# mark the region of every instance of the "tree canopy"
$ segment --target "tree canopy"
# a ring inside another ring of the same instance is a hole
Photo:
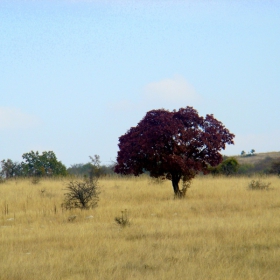
[[[8,160],[2,160],[1,162],[0,177],[7,179],[20,176],[22,173],[22,166],[18,162],[14,162],[10,159],[6,159]]]
[[[171,180],[175,195],[180,196],[184,195],[184,190],[179,190],[179,183],[182,178],[184,182],[188,182],[199,172],[207,173],[209,165],[215,166],[222,162],[222,156],[219,152],[226,147],[226,144],[233,144],[234,134],[230,133],[221,122],[214,118],[212,114],[201,117],[195,109],[191,107],[188,107],[177,110],[169,111],[162,109],[148,111],[145,117],[140,121],[136,127],[131,127],[127,132],[119,138],[119,148],[115,172],[121,174],[133,174],[136,176],[148,171],[152,177],[164,177]]]
[[[61,162],[57,160],[56,154],[52,151],[45,151],[40,155],[38,151],[37,152],[31,151],[31,152],[23,154],[22,157],[24,161],[20,163],[14,162],[10,159],[6,160],[2,160],[1,163],[0,176],[6,179],[17,177],[46,177],[59,176],[63,176],[67,175],[67,171],[65,166]]]
[[[23,154],[22,157],[24,160],[24,162],[22,162],[22,166],[24,174],[28,176],[47,177],[60,175],[63,176],[67,175],[66,167],[59,161],[58,161],[56,156],[54,152],[52,151],[45,152],[47,151],[45,151],[40,155],[38,151],[37,152],[31,151],[31,152]]]
[[[240,167],[240,165],[237,160],[237,159],[233,157],[228,157],[230,158],[224,158],[222,163],[215,167],[209,167],[209,171],[214,175],[218,175],[219,174],[229,176],[236,174],[237,174],[238,171]]]

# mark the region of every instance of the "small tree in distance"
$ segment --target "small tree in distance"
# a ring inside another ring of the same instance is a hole
[[[23,172],[24,175],[28,177],[45,177],[62,176],[66,176],[67,174],[66,167],[59,161],[58,161],[56,156],[54,152],[52,151],[45,151],[40,155],[38,151],[34,152],[35,151],[31,151],[31,152],[23,154],[22,157],[25,160],[21,164]]]
[[[223,174],[227,176],[229,176],[237,173],[239,168],[240,168],[240,165],[236,159],[237,158],[231,157],[229,157],[221,163],[218,167],[219,170],[221,174]]]
[[[208,168],[210,173],[213,175],[224,175],[229,176],[233,175],[237,173],[240,167],[240,165],[235,157],[224,157],[223,162],[218,165],[219,166],[211,167],[211,166]]]
[[[45,151],[40,155],[38,151],[30,151],[32,152],[22,154],[22,157],[24,161],[20,163],[14,162],[10,159],[0,161],[0,176],[6,179],[14,178],[19,177],[29,177],[37,179],[43,177],[67,176],[67,171],[65,166],[61,162],[57,160],[56,154],[52,151]]]
[[[98,155],[94,155],[94,157],[92,157],[90,156],[91,161],[92,161],[90,165],[91,165],[91,168],[89,174],[89,179],[91,183],[95,180],[97,181],[101,175],[100,156]]]
[[[215,119],[213,115],[208,115],[204,118],[198,115],[197,111],[191,107],[185,107],[171,112],[163,109],[149,111],[136,127],[131,127],[126,134],[122,135],[119,139],[119,149],[115,168],[115,172],[121,174],[133,174],[136,176],[148,171],[152,177],[164,177],[172,181],[173,189],[176,197],[180,197],[184,196],[189,183],[195,176],[199,172],[207,173],[209,165],[215,166],[222,162],[222,156],[219,151],[225,148],[226,144],[233,144],[234,134],[230,133],[221,122]],[[185,187],[180,191],[179,182],[182,178]]]
[[[247,153],[243,150],[241,153],[241,156],[245,156],[246,154]]]
[[[0,171],[0,177],[7,179],[18,177],[22,175],[22,167],[20,163],[14,162],[10,159],[6,159],[8,160],[2,160],[0,163],[1,168]]]

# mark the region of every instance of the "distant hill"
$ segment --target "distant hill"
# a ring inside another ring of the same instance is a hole
[[[245,156],[237,155],[239,156],[234,156],[238,161],[241,164],[255,164],[260,162],[267,158],[276,159],[276,158],[280,158],[280,152],[268,152],[266,153],[255,153],[254,155],[250,156]]]

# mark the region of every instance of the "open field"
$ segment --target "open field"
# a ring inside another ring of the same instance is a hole
[[[0,280],[61,279],[215,279],[279,279],[280,271],[280,179],[276,177],[265,177],[260,180],[271,183],[270,191],[250,191],[247,187],[252,178],[214,178],[206,176],[195,178],[184,200],[174,200],[170,181],[157,184],[146,177],[122,179],[118,178],[101,179],[100,184],[101,195],[99,205],[96,209],[85,211],[62,211],[60,205],[63,201],[63,195],[66,181],[43,180],[35,186],[29,180],[9,181],[0,185]],[[115,221],[115,217],[119,217],[124,209],[128,209],[131,225],[122,229]],[[67,221],[70,215],[78,215],[74,222]]]

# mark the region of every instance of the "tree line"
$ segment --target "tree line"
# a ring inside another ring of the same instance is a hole
[[[0,163],[0,179],[23,178],[29,177],[36,178],[64,177],[67,176],[88,177],[92,176],[93,172],[103,175],[114,174],[113,165],[110,166],[100,165],[100,159],[98,155],[93,156],[95,157],[90,157],[91,161],[85,164],[77,164],[71,165],[71,167],[67,169],[65,165],[60,161],[57,158],[53,151],[45,151],[41,154],[37,151],[31,151],[22,155],[23,162],[17,162],[10,159],[3,159]],[[96,166],[98,166],[98,171],[96,170]]]
[[[0,164],[0,177],[3,179],[8,179],[20,177],[32,177],[41,178],[46,177],[71,176],[87,178],[93,171],[93,166],[97,166],[95,160],[99,160],[98,171],[100,176],[105,176],[109,175],[112,176],[117,173],[114,172],[115,164],[113,163],[109,165],[100,165],[99,156],[90,157],[91,161],[85,164],[81,163],[72,165],[68,168],[58,160],[54,152],[52,151],[46,151],[41,154],[37,151],[32,151],[22,155],[23,161],[21,162],[15,162],[10,159],[2,160]],[[210,174],[215,175],[235,176],[242,175],[265,174],[275,174],[280,176],[280,159],[273,159],[268,157],[254,164],[240,164],[235,157],[231,157],[223,156],[223,161],[218,165],[214,167],[208,166],[208,170]],[[149,175],[148,170],[143,172]]]
[[[67,170],[65,166],[61,162],[57,160],[56,154],[52,151],[44,152],[40,155],[38,151],[37,152],[31,151],[31,152],[22,154],[23,162],[15,162],[10,159],[4,160],[1,161],[1,169],[0,174],[2,178],[8,179],[18,177],[45,177],[66,176],[67,174]]]

